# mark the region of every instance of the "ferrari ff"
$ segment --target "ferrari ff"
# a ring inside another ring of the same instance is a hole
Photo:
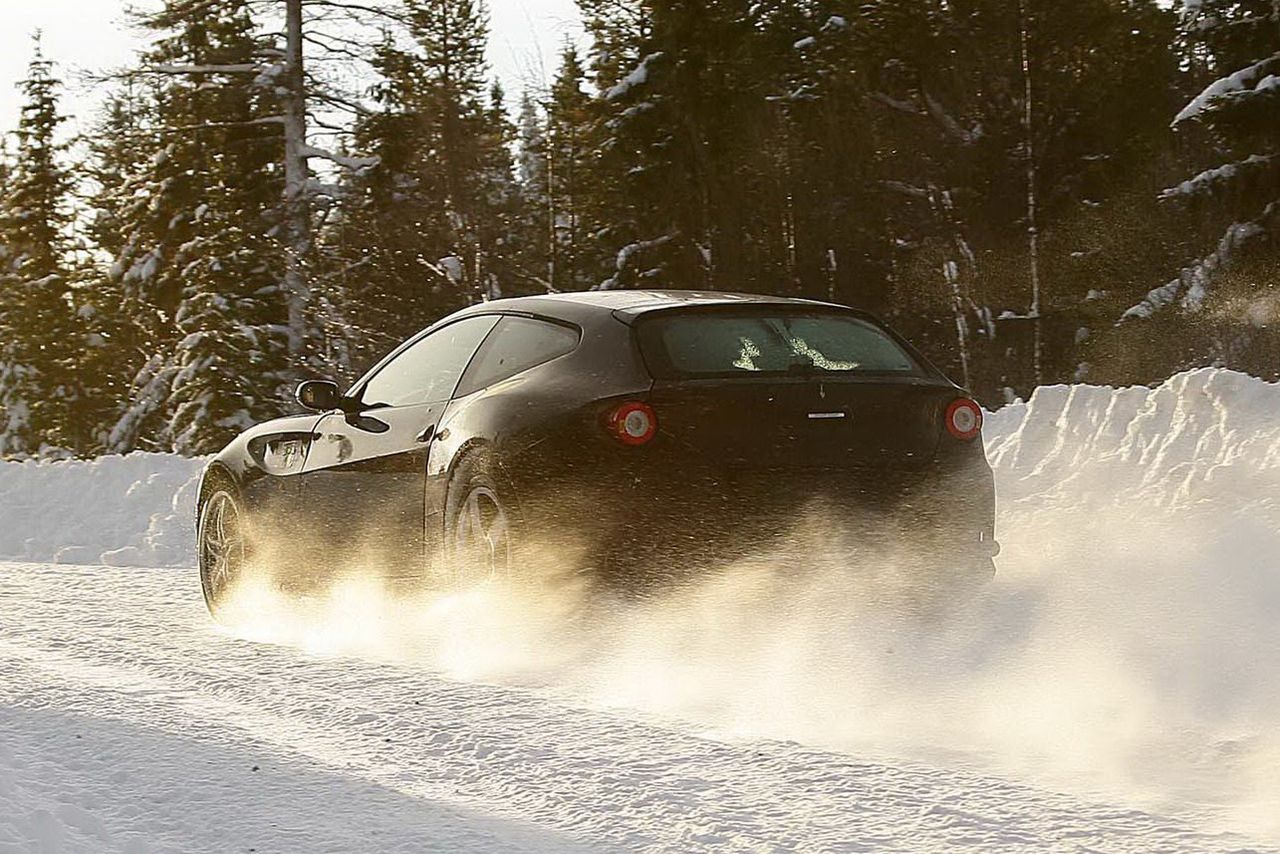
[[[909,540],[936,571],[984,579],[994,572],[994,487],[981,439],[982,409],[898,334],[866,313],[838,305],[781,297],[702,292],[602,291],[502,299],[473,305],[440,320],[400,345],[344,393],[332,381],[310,380],[298,386],[297,401],[307,411],[246,430],[207,464],[198,493],[198,566],[206,601],[215,612],[233,583],[250,573],[269,573],[280,587],[318,585],[355,560],[389,575],[451,585],[526,571],[529,546],[570,543],[583,570],[628,583],[693,571],[700,558],[757,546],[784,533],[797,516],[816,505],[876,543]]]

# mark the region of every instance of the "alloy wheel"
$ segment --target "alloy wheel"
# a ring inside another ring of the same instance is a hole
[[[472,488],[459,510],[454,533],[455,554],[464,562],[462,573],[487,578],[506,576],[510,573],[511,550],[510,541],[510,520],[502,503],[491,488],[481,485]]]
[[[245,535],[243,519],[239,508],[233,496],[225,491],[219,491],[208,500],[201,516],[199,536],[199,549],[200,565],[206,598],[211,607],[216,606],[239,576],[245,563]]]

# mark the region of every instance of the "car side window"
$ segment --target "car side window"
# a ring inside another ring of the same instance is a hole
[[[497,324],[499,318],[491,315],[465,318],[437,330],[418,340],[387,363],[366,383],[359,396],[363,408],[406,406],[448,400],[456,387],[459,379],[481,343]]]
[[[575,329],[555,323],[525,317],[507,316],[502,319],[494,331],[484,342],[457,389],[457,396],[462,396],[487,387],[536,366],[568,353],[576,348],[581,334]]]

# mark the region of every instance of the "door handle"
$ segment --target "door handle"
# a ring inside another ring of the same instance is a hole
[[[421,443],[427,443],[431,441],[435,438],[435,425],[432,424],[420,432],[415,438],[416,442]]]

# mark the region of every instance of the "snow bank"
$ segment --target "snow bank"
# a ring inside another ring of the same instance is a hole
[[[1133,506],[1170,511],[1198,508],[1216,513],[1257,514],[1270,521],[1280,517],[1280,387],[1232,371],[1205,369],[1179,374],[1158,387],[1111,388],[1079,385],[1042,387],[1028,402],[1008,406],[989,416],[985,430],[988,454],[995,471],[1002,514],[1016,509]],[[142,453],[87,461],[0,463],[0,558],[55,562],[146,566],[189,565],[192,561],[195,488],[202,461],[170,455]]]
[[[1140,387],[1120,389],[1086,386],[1049,386],[1038,389],[1029,402],[1009,406],[990,416],[986,427],[988,456],[997,474],[1000,503],[1055,507],[1136,506],[1169,510],[1201,509],[1230,514],[1258,512],[1273,519],[1280,510],[1280,386],[1228,370],[1202,369],[1177,375],[1155,389]]]
[[[167,454],[137,453],[124,456],[106,456],[90,461],[0,462],[0,558],[61,563],[151,566],[190,565],[192,556],[195,491],[203,461]]]

